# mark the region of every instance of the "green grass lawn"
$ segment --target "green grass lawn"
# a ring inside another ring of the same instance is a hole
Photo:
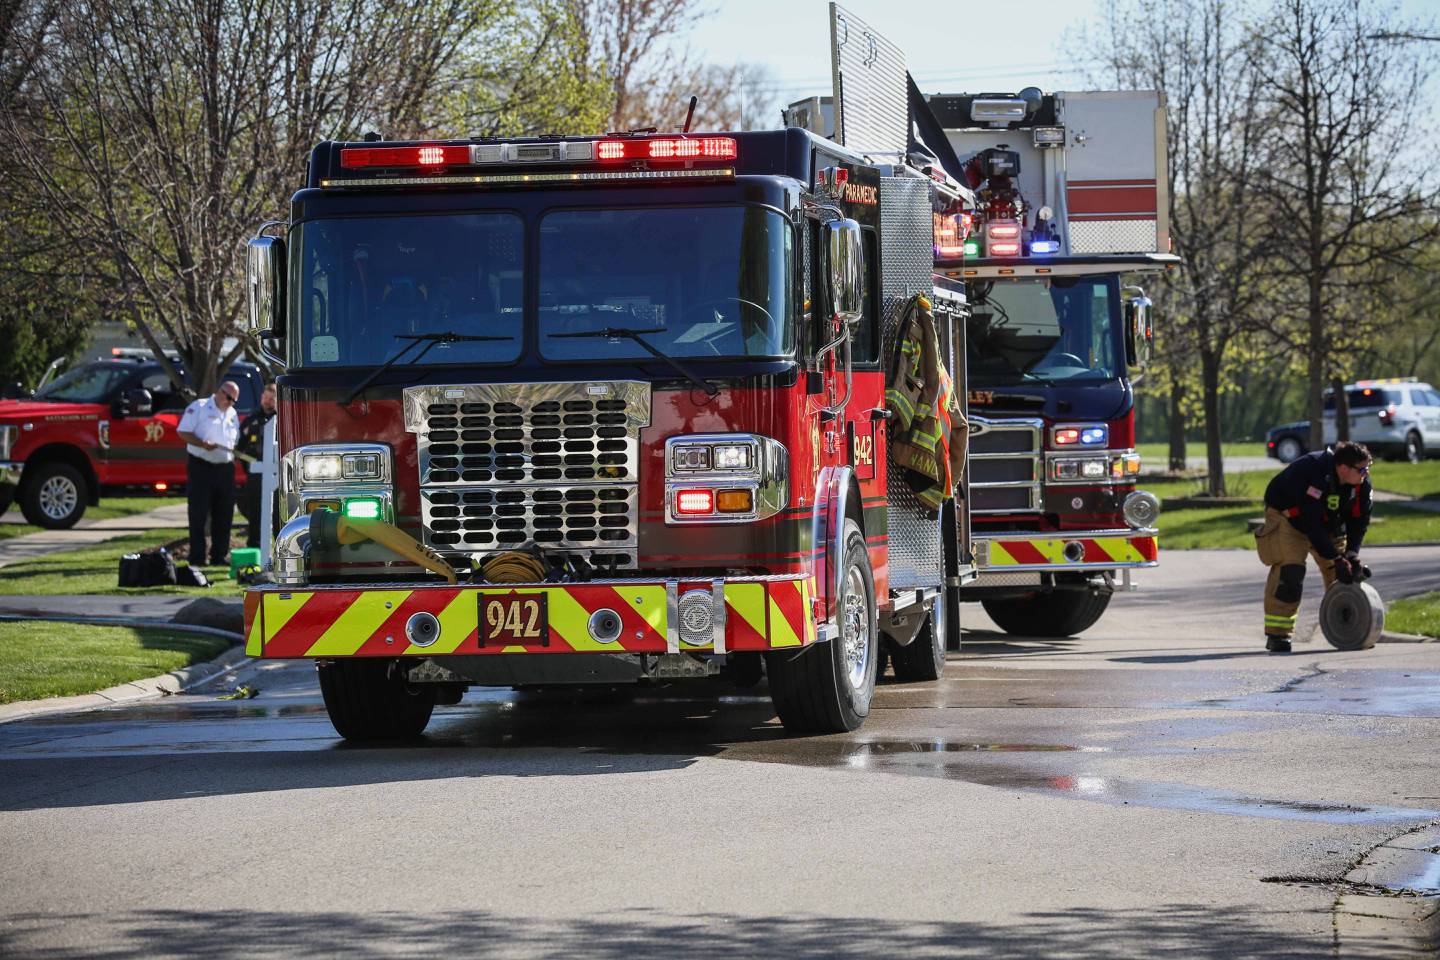
[[[129,535],[78,549],[59,552],[0,568],[0,594],[11,595],[102,594],[128,595],[133,594],[182,593],[197,596],[239,596],[241,588],[228,577],[228,567],[201,567],[213,585],[209,588],[182,587],[172,585],[144,588],[121,588],[117,587],[119,558],[124,554],[139,551],[166,544],[184,536],[184,530],[160,529]]]
[[[1164,469],[1168,464],[1169,447],[1168,443],[1143,443],[1136,446],[1136,450],[1142,457],[1142,462],[1145,469]],[[1221,444],[1223,457],[1237,457],[1241,456],[1262,457],[1266,455],[1265,447],[1263,441],[1249,441],[1245,442],[1226,442]],[[1206,457],[1206,448],[1204,442],[1187,442],[1187,457]]]
[[[81,521],[111,519],[135,515],[178,502],[183,502],[183,498],[150,496],[136,497],[116,497],[110,498],[102,496],[100,505],[88,507]],[[41,528],[28,524],[0,523],[0,540],[40,532]],[[7,518],[21,516],[19,505],[12,504],[6,514]]]
[[[1389,631],[1433,637],[1440,637],[1440,591],[1394,601],[1386,605],[1385,628]]]
[[[1213,548],[1254,548],[1254,536],[1246,529],[1246,521],[1264,515],[1258,503],[1250,506],[1162,510],[1158,523],[1161,550]],[[1364,541],[1365,545],[1393,544],[1440,541],[1440,513],[1418,510],[1391,503],[1376,503],[1372,515],[1372,521]]]
[[[1371,481],[1376,490],[1398,493],[1412,496],[1440,498],[1440,461],[1427,461],[1421,464],[1376,462],[1372,468]],[[1180,478],[1143,478],[1138,486],[1162,498],[1200,495],[1206,491],[1206,477],[1201,476]],[[1281,468],[1278,462],[1274,470],[1249,471],[1225,474],[1228,495],[1248,497],[1258,502],[1262,500],[1266,485]]]
[[[1202,476],[1183,478],[1141,478],[1137,488],[1149,491],[1162,499],[1200,495],[1207,491],[1206,478]],[[1226,487],[1229,495],[1247,497],[1258,502],[1262,500],[1265,488],[1276,471],[1266,471],[1226,472]]]
[[[1371,484],[1376,489],[1419,497],[1440,498],[1440,460],[1430,459],[1419,463],[1375,461],[1371,469]]]
[[[161,629],[119,627],[37,621],[0,623],[0,703],[87,693],[163,673],[216,656],[230,646],[224,638],[177,633]]]

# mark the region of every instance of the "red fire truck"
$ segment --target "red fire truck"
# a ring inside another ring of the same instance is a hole
[[[414,736],[427,725],[434,704],[456,702],[469,685],[609,684],[721,676],[752,683],[765,673],[778,715],[790,731],[848,731],[868,714],[883,649],[902,679],[936,679],[949,637],[958,637],[958,586],[973,577],[963,515],[952,498],[933,516],[889,467],[884,378],[902,312],[918,294],[931,299],[951,367],[963,352],[963,283],[933,275],[934,221],[960,194],[905,162],[905,142],[873,150],[861,122],[833,141],[799,128],[747,133],[622,134],[405,142],[324,142],[315,148],[281,236],[257,236],[247,254],[252,322],[287,371],[278,383],[283,527],[274,542],[274,584],[246,593],[247,652],[260,657],[314,659],[330,717],[342,737]],[[908,130],[903,94],[894,128]]]
[[[1114,590],[1130,586],[1130,570],[1156,565],[1158,499],[1136,487],[1141,462],[1135,451],[1133,386],[1148,358],[1153,336],[1151,308],[1138,279],[1179,265],[1168,249],[1164,96],[1153,92],[1044,93],[1031,87],[1016,94],[938,95],[927,100],[952,149],[951,172],[978,193],[969,230],[952,230],[937,253],[937,271],[966,284],[972,311],[966,325],[971,430],[969,504],[979,578],[964,590],[1006,632],[1034,636],[1076,635],[1099,620]]]

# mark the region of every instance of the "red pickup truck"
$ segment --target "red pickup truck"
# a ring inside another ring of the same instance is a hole
[[[27,399],[0,401],[0,514],[16,501],[28,522],[51,530],[72,527],[105,490],[175,491],[184,487],[186,477],[185,446],[175,431],[187,401],[173,387],[163,367],[154,360],[115,359],[87,363],[70,370]],[[241,396],[236,408],[241,418],[258,408],[263,381],[260,369],[248,363],[236,363],[225,376],[240,385]],[[244,480],[243,465],[236,465],[237,482]]]

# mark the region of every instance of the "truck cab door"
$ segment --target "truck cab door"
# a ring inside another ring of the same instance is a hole
[[[119,485],[152,486],[160,482],[175,487],[185,482],[185,446],[178,436],[178,423],[185,406],[184,396],[176,391],[163,369],[156,367],[130,383],[129,389],[140,388],[150,392],[152,408],[149,413],[135,412],[127,415],[117,406],[109,424],[109,447],[102,452],[108,465],[106,483]]]

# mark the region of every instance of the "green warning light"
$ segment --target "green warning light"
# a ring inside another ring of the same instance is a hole
[[[344,505],[344,515],[351,519],[381,519],[381,502],[377,499],[367,498],[347,500]]]
[[[976,257],[980,255],[980,245],[978,240],[975,239],[965,240],[963,252],[963,255],[967,257]]]

